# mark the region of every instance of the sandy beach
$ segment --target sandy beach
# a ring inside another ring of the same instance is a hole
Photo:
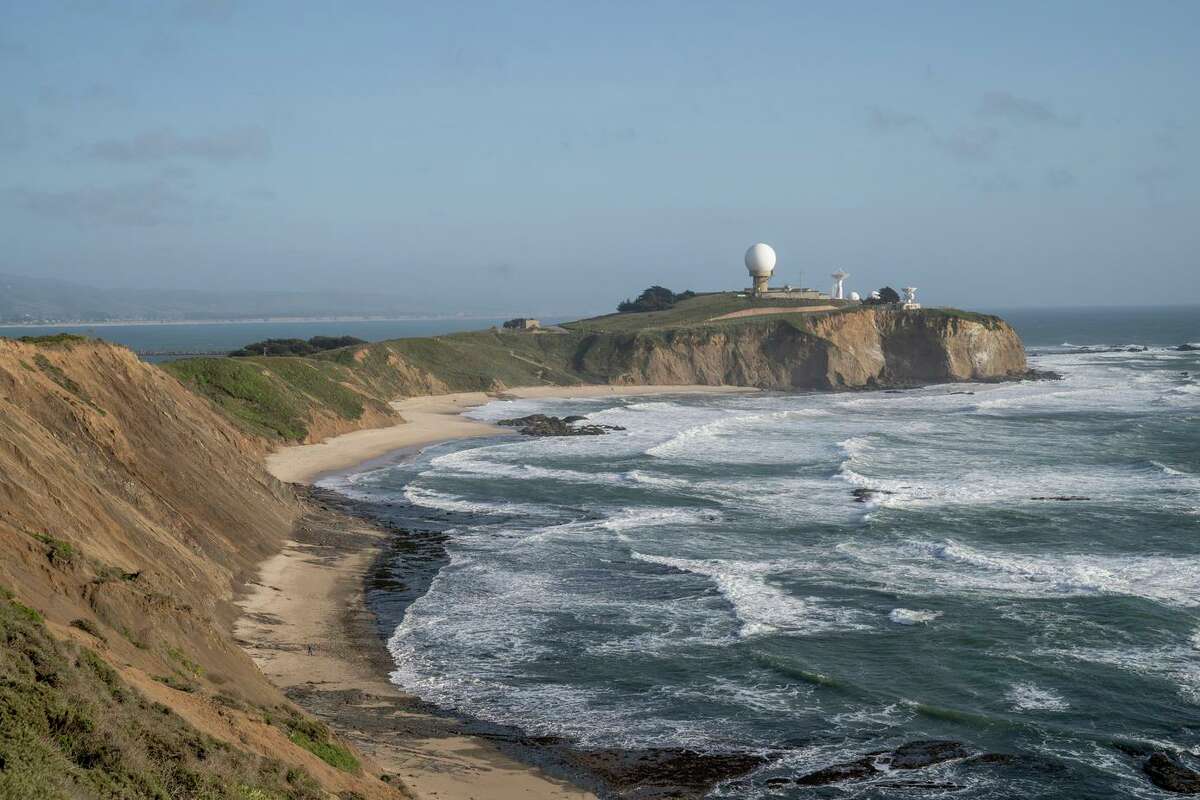
[[[743,393],[757,391],[743,387],[686,385],[674,386],[631,386],[586,385],[519,387],[496,393],[472,392],[417,397],[394,401],[391,405],[406,422],[393,426],[355,431],[316,444],[284,447],[267,457],[267,469],[279,480],[295,483],[311,483],[325,475],[342,471],[399,450],[420,448],[439,442],[458,439],[514,434],[513,430],[470,420],[461,416],[463,411],[495,400],[525,398],[553,398],[656,395],[678,393]]]
[[[388,681],[392,660],[375,628],[375,620],[364,599],[364,583],[393,534],[337,511],[336,502],[319,502],[300,523],[284,550],[260,565],[259,575],[239,602],[244,611],[234,635],[269,677],[298,703],[319,716],[371,758],[406,797],[446,800],[587,799],[596,795],[507,755],[498,745],[496,735],[485,738],[466,733],[451,719],[421,712],[419,702]],[[465,393],[405,399],[392,404],[407,422],[386,428],[353,432],[319,444],[283,448],[268,457],[268,468],[278,479],[301,484],[404,449],[416,452],[429,444],[461,438],[514,434],[512,430],[464,419],[461,412],[490,401],[515,398],[576,397],[747,392],[745,388],[697,386],[581,386],[519,388],[499,394]]]

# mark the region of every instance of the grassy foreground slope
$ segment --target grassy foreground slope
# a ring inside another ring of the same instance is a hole
[[[153,702],[128,685],[95,649],[52,637],[38,612],[18,602],[0,587],[0,748],[0,797],[29,800],[86,796],[135,800],[204,798],[214,800],[319,800],[328,796],[304,770],[290,768],[278,760],[244,752],[197,730],[161,703]]]
[[[771,388],[826,386],[816,373],[791,381],[778,369],[768,374],[765,365],[729,364],[746,361],[750,349],[757,348],[764,359],[768,350],[813,354],[830,341],[827,322],[838,317],[874,320],[920,322],[926,327],[953,320],[976,323],[991,331],[1004,325],[998,318],[950,309],[927,309],[911,313],[845,303],[835,310],[817,310],[843,301],[801,300],[758,300],[728,292],[693,296],[663,311],[612,314],[564,324],[565,333],[507,333],[491,330],[422,338],[407,338],[341,348],[306,357],[203,358],[169,362],[163,368],[212,401],[247,431],[279,440],[310,442],[351,429],[399,422],[388,402],[402,397],[465,391],[501,391],[512,386],[638,383],[648,380],[745,382]],[[692,375],[683,363],[688,348],[710,346],[717,342],[731,343],[707,370]],[[795,308],[795,312],[717,320],[729,313],[764,308]],[[655,372],[654,353],[674,349],[672,369]]]
[[[313,441],[347,430],[400,421],[387,403],[400,397],[462,391],[498,391],[510,386],[578,384],[586,380],[570,367],[581,336],[574,334],[519,334],[480,331],[425,338],[400,339],[338,349],[310,357],[201,358],[169,362],[162,367],[192,389],[214,401],[231,418],[250,432],[285,441]]]

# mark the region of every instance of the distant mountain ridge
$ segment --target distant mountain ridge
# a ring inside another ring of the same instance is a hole
[[[407,307],[405,298],[378,292],[253,291],[201,291],[142,288],[126,289],[106,289],[68,281],[0,273],[0,323],[57,322],[93,322],[119,320],[158,320],[169,321],[274,317],[409,316],[415,313]]]

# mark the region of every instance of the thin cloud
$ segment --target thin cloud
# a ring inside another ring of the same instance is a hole
[[[178,159],[194,159],[221,163],[242,160],[263,159],[270,151],[270,138],[262,129],[248,128],[201,136],[182,136],[170,130],[147,132],[129,139],[109,139],[92,144],[87,150],[92,157],[103,160],[126,163],[139,163]]]
[[[14,152],[24,149],[28,143],[30,136],[29,125],[23,112],[18,109],[0,109],[0,152]]]
[[[1011,122],[1063,127],[1077,127],[1080,123],[1079,116],[1069,116],[1061,114],[1048,104],[1043,102],[1018,96],[1006,91],[992,91],[984,94],[976,113],[981,117],[1005,120]]]
[[[1067,168],[1058,167],[1049,169],[1046,173],[1045,178],[1046,185],[1050,188],[1055,189],[1067,189],[1075,187],[1078,183],[1078,179],[1074,172]]]
[[[914,114],[900,111],[886,109],[876,106],[870,106],[867,111],[867,127],[873,131],[880,133],[886,133],[923,124],[922,118]]]
[[[999,133],[995,128],[987,127],[965,128],[947,136],[934,136],[933,144],[944,153],[959,160],[970,162],[988,161],[993,157],[999,138]]]
[[[1140,169],[1133,175],[1136,183],[1148,189],[1153,189],[1163,185],[1173,183],[1181,177],[1181,171],[1174,167],[1159,165]]]
[[[974,177],[968,181],[968,185],[980,192],[992,194],[1012,192],[1021,189],[1021,183],[1009,173],[998,173],[993,175]]]
[[[178,5],[177,10],[178,17],[186,21],[214,24],[225,24],[232,20],[238,5],[237,0],[186,0]]]
[[[44,107],[56,109],[80,108],[90,110],[108,110],[128,107],[133,104],[129,97],[106,84],[94,83],[80,90],[66,89],[51,86],[43,87],[38,94],[38,100]]]
[[[46,218],[80,224],[102,224],[141,227],[153,227],[183,220],[192,208],[192,203],[169,182],[163,179],[106,187],[87,187],[58,191],[49,191],[26,188],[14,188],[8,193],[15,204],[26,212]]]

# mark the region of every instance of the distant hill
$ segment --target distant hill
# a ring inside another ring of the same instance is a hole
[[[413,313],[401,296],[378,293],[271,291],[266,292],[165,290],[161,289],[105,289],[63,280],[0,274],[0,323],[40,322],[90,322],[116,320],[162,320],[166,321],[276,317],[385,316],[407,316]]]

